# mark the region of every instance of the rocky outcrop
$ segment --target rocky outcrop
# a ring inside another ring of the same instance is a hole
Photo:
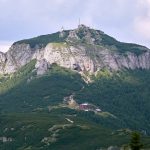
[[[0,74],[3,74],[6,62],[6,55],[4,53],[0,52]]]
[[[3,63],[4,65],[3,70],[0,71],[5,74],[10,73],[12,73],[19,69],[19,68],[23,66],[29,62],[31,61],[33,53],[32,50],[28,44],[15,44],[17,45],[13,45],[6,54],[3,54],[3,61],[0,60],[0,64]],[[0,67],[2,67],[1,64]]]
[[[144,69],[150,69],[150,51],[148,51],[138,56],[136,54],[129,52],[125,54],[121,54],[116,52],[113,52],[108,49],[104,47],[98,47],[91,45],[91,47],[86,47],[82,45],[74,46],[67,45],[67,43],[59,44],[59,45],[51,43],[46,46],[43,57],[51,64],[56,63],[61,66],[75,70],[83,72],[83,71],[87,71],[93,73],[104,68],[107,68],[111,70],[119,70],[124,68],[131,69],[141,68]]]
[[[96,41],[101,42],[102,40],[103,32],[95,30],[91,30],[90,28],[80,24],[79,28],[74,30],[70,30],[68,36],[64,42],[57,42],[49,43],[44,47],[37,46],[33,48],[31,48],[30,44],[24,44],[26,43],[12,45],[12,46],[6,54],[0,52],[0,74],[7,74],[15,72],[17,70],[29,62],[33,59],[38,60],[35,66],[38,75],[42,75],[49,69],[51,64],[55,63],[63,67],[72,69],[82,73],[85,72],[94,73],[104,68],[112,70],[118,70],[126,68],[129,69],[135,69],[139,68],[146,69],[150,69],[150,49],[140,46],[136,48],[140,49],[144,49],[144,51],[138,55],[132,51],[128,51],[121,53],[116,50],[115,46],[107,46],[103,44],[99,44],[99,45],[95,43]],[[66,31],[61,31],[64,32],[66,35]]]
[[[37,60],[37,62],[35,66],[37,73],[37,75],[44,75],[42,74],[46,73],[46,71],[50,68],[50,64],[44,59],[40,59],[42,60]]]

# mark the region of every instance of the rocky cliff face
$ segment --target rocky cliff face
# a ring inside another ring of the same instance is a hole
[[[14,72],[29,62],[33,59],[37,59],[37,63],[35,67],[39,75],[43,74],[49,69],[51,64],[55,63],[61,66],[82,72],[86,71],[87,72],[94,73],[104,68],[112,70],[118,70],[126,68],[129,69],[134,69],[139,68],[146,69],[150,69],[150,50],[147,48],[139,45],[133,44],[128,44],[119,42],[113,38],[112,38],[105,34],[101,31],[91,29],[81,24],[77,29],[68,31],[63,31],[59,33],[58,37],[60,40],[56,39],[56,41],[46,43],[46,46],[38,43],[35,37],[34,42],[37,42],[34,47],[31,47],[31,42],[27,43],[26,41],[13,44],[9,51],[5,54],[0,52],[0,74],[8,74]],[[63,35],[65,37],[63,40]]]

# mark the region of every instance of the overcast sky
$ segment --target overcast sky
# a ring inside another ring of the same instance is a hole
[[[94,28],[99,29],[121,41],[128,42],[132,42],[144,45],[150,48],[150,0],[0,0],[0,51],[6,51],[11,44],[15,41],[32,37],[44,34],[47,34],[55,32],[61,29],[62,25],[66,29],[70,29],[77,28],[79,18],[81,19],[81,23]]]

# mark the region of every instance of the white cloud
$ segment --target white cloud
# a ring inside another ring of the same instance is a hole
[[[150,39],[150,0],[138,0],[137,6],[138,10],[139,10],[137,15],[134,20],[134,26],[133,24],[135,32],[140,36],[145,39]]]
[[[78,19],[80,18],[82,23],[95,28],[102,30],[107,33],[113,36],[121,41],[131,42],[135,42],[142,41],[141,44],[145,44],[144,40],[141,40],[141,38],[145,39],[149,39],[150,32],[148,26],[149,26],[150,10],[150,0],[113,0],[109,1],[105,0],[12,0],[0,0],[0,40],[20,40],[26,38],[37,36],[42,34],[46,34],[58,31],[63,25],[65,29],[76,28],[78,24]]]
[[[135,30],[139,35],[140,33],[140,37],[141,36],[143,37],[141,38],[150,39],[150,18],[144,17],[140,17],[136,18],[136,19],[134,23],[135,29]]]

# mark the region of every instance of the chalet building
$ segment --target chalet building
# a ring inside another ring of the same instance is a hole
[[[100,109],[94,105],[87,103],[83,103],[79,105],[79,109],[81,110],[88,111],[101,112],[101,109]]]
[[[80,104],[79,107],[80,110],[89,111],[90,109],[90,104],[86,103],[82,103],[84,104]]]

